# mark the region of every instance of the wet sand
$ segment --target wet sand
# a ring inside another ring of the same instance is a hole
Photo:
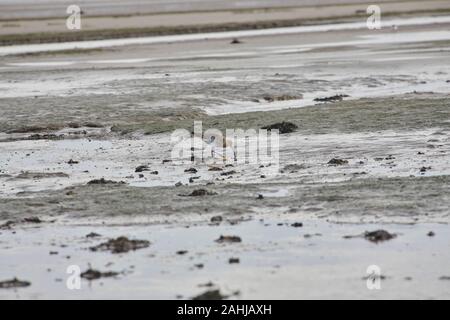
[[[0,68],[0,251],[0,282],[15,278],[32,283],[27,288],[0,289],[0,298],[154,298],[189,299],[209,290],[217,290],[231,299],[363,298],[372,299],[408,298],[423,299],[448,299],[449,210],[450,64],[449,56],[450,26],[443,15],[437,20],[372,31],[363,28],[286,32],[256,35],[240,34],[238,44],[229,43],[233,37],[216,34],[212,38],[173,42],[145,42],[56,52],[17,46],[21,51],[1,57]],[[261,128],[276,122],[290,121],[299,127],[294,131],[280,136],[280,167],[236,164],[213,171],[202,163],[179,165],[163,161],[171,158],[170,133],[183,127],[191,131],[194,120],[202,120],[205,128]],[[150,241],[150,246],[131,252],[117,254],[89,249],[119,236]],[[67,289],[67,268],[72,265],[118,274],[93,281],[83,279],[81,291]],[[367,290],[366,269],[377,264],[382,270],[382,290]],[[396,237],[376,244],[364,237],[364,232],[385,229]],[[241,242],[223,244],[215,242],[222,235],[240,237]],[[343,101],[322,104],[318,99],[343,94]],[[186,196],[197,190],[207,190],[203,196]],[[103,177],[105,184],[88,184]],[[331,159],[341,159],[340,165],[329,164]],[[135,172],[143,164],[150,170]],[[86,238],[93,231],[101,236]],[[230,263],[230,258],[239,258],[239,263]]]
[[[254,30],[270,28],[337,23],[352,21],[364,22],[368,16],[366,9],[371,4],[358,1],[325,1],[302,1],[284,2],[284,6],[277,1],[268,1],[268,6],[264,7],[262,3],[234,6],[232,2],[207,2],[214,5],[228,3],[221,9],[210,9],[201,2],[189,4],[191,10],[180,10],[176,3],[165,9],[151,8],[145,9],[145,3],[138,6],[121,2],[109,7],[104,4],[96,4],[102,11],[91,11],[85,8],[93,3],[79,4],[83,10],[81,30],[67,30],[65,13],[67,4],[59,2],[58,5],[45,5],[40,16],[38,6],[29,5],[27,10],[19,10],[26,15],[15,18],[11,11],[17,12],[15,5],[11,8],[4,4],[0,11],[0,44],[5,45],[24,43],[35,43],[77,41],[138,37],[162,35],[199,33],[238,30]],[[387,1],[378,2],[382,11],[383,17],[402,16],[437,16],[449,13],[450,3],[444,0],[418,1]],[[127,9],[120,8],[123,4]],[[27,17],[26,12],[32,15]],[[46,9],[50,9],[46,15]],[[5,13],[3,19],[1,13]]]

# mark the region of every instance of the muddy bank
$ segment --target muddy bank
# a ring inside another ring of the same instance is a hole
[[[22,225],[25,217],[36,216],[54,220],[59,224],[81,224],[91,223],[113,225],[120,222],[125,223],[151,224],[189,219],[200,222],[208,222],[212,216],[221,216],[225,219],[239,219],[246,216],[267,213],[305,216],[325,219],[338,222],[394,222],[405,223],[428,222],[448,222],[448,215],[445,208],[450,199],[447,191],[450,181],[448,176],[430,177],[375,179],[359,179],[337,183],[288,183],[250,184],[246,185],[228,184],[210,185],[206,186],[208,193],[201,197],[186,197],[181,195],[191,193],[199,187],[136,188],[124,185],[94,185],[72,187],[59,191],[34,193],[32,198],[19,197],[8,199],[0,199],[0,220],[9,222],[8,229]],[[279,196],[274,190],[289,190]],[[265,194],[264,200],[259,198],[258,194]]]
[[[348,133],[390,130],[417,130],[433,127],[447,130],[450,125],[448,121],[450,117],[449,101],[446,95],[428,95],[427,98],[414,94],[408,96],[374,99],[365,99],[354,101],[345,101],[332,104],[274,111],[210,116],[200,109],[186,107],[161,110],[149,108],[136,108],[140,99],[143,103],[153,96],[135,96],[129,104],[130,96],[95,96],[85,100],[81,104],[78,97],[53,98],[38,98],[31,101],[27,98],[18,98],[2,99],[2,120],[0,120],[0,132],[9,133],[20,133],[31,140],[37,132],[51,132],[69,127],[83,127],[87,125],[110,128],[113,133],[122,135],[137,132],[152,134],[168,132],[183,128],[191,130],[194,121],[203,121],[203,129],[214,128],[225,131],[226,128],[256,129],[288,120],[298,126],[297,131],[301,134]],[[28,117],[26,126],[20,119],[21,114]],[[52,117],[46,116],[51,109]],[[29,113],[30,107],[36,111]]]

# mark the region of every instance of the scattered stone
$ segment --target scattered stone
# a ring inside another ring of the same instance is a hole
[[[261,194],[259,194],[257,198],[259,200],[263,200],[264,198],[265,197]]]
[[[236,236],[225,236],[221,235],[215,242],[220,243],[238,243],[242,242],[242,239],[240,237]]]
[[[76,161],[72,159],[70,159],[67,163],[70,165],[79,164],[79,161]]]
[[[303,99],[303,97],[302,95],[298,96],[284,95],[280,95],[282,96],[264,96],[263,99],[269,103],[277,101],[286,101],[295,100],[299,100]]]
[[[0,289],[5,289],[20,288],[27,287],[31,285],[31,283],[27,281],[23,281],[19,280],[16,278],[15,278],[11,280],[1,281],[0,284]]]
[[[314,236],[319,237],[323,235],[319,233],[315,233],[317,234],[306,234],[305,233],[304,238],[307,239],[314,237]]]
[[[346,98],[350,96],[347,95],[339,94],[340,95],[329,96],[331,97],[317,98],[313,100],[316,102],[327,103],[332,102],[330,103],[336,102],[343,101],[345,97]]]
[[[163,164],[170,163],[173,161],[171,160],[165,159],[167,160],[163,160],[162,163]]]
[[[157,175],[160,173],[157,171],[153,171],[149,173],[152,175]]]
[[[261,175],[260,178],[265,179],[267,177],[265,175]]]
[[[203,189],[196,189],[198,190],[194,190],[191,194],[185,195],[180,194],[179,196],[188,196],[195,197],[210,196],[217,195],[217,193],[213,192]]]
[[[93,232],[90,233],[85,236],[87,238],[94,238],[101,237],[101,235],[97,233]]]
[[[227,298],[227,296],[222,295],[220,292],[220,290],[210,290],[192,298],[192,300],[222,300]]]
[[[178,187],[183,186],[183,183],[179,182],[178,181],[175,185],[175,187]]]
[[[424,173],[428,171],[429,170],[431,170],[431,167],[422,167],[420,170],[421,173]]]
[[[223,171],[223,169],[219,167],[212,167],[207,171],[211,171],[215,172],[219,171]]]
[[[233,257],[229,259],[229,264],[238,264],[240,263],[240,259],[239,258],[235,258]]]
[[[435,235],[436,234],[432,231],[431,231],[426,235],[429,237],[434,237]]]
[[[125,184],[125,182],[121,181],[119,182],[110,180],[106,180],[103,178],[99,179],[95,179],[88,182],[87,185],[102,185],[115,184],[113,185],[120,184]]]
[[[181,251],[177,251],[176,254],[179,255],[184,255],[188,253],[188,251],[186,250],[179,250]]]
[[[335,166],[344,165],[348,164],[348,161],[346,160],[335,158],[331,159],[328,163],[328,165],[332,165]]]
[[[118,275],[119,275],[119,273],[110,271],[104,272],[103,272],[89,268],[88,270],[80,274],[81,277],[90,281],[95,280],[102,278],[114,277]]]
[[[118,237],[120,238],[110,240],[106,242],[96,246],[90,248],[91,251],[110,251],[114,254],[122,253],[126,253],[130,251],[134,251],[140,249],[146,248],[150,246],[150,242],[146,240],[130,240],[125,237]]]
[[[298,126],[290,122],[286,122],[284,121],[280,123],[277,123],[267,126],[261,128],[269,131],[274,130],[279,130],[279,133],[282,134],[291,133],[298,129]]]
[[[392,234],[384,230],[376,230],[378,231],[369,232],[365,232],[364,237],[367,240],[376,243],[390,240],[396,237],[396,235],[394,234]]]
[[[292,224],[291,223],[291,227],[293,227],[298,228],[303,227],[303,223],[297,222]]]
[[[187,173],[191,173],[194,174],[198,172],[198,170],[194,168],[190,168],[188,169],[187,169],[183,172]]]
[[[40,219],[41,218],[36,217],[27,217],[29,218],[24,218],[23,221],[27,223],[32,223],[39,224],[44,222]]]
[[[223,221],[223,220],[222,216],[215,216],[213,217],[209,220],[213,223],[219,223]]]
[[[142,166],[138,166],[135,170],[136,173],[140,173],[146,171],[150,171],[149,167],[146,165],[140,165]]]
[[[199,263],[201,264],[195,264],[194,267],[198,269],[203,269],[204,268],[204,264],[203,264]]]
[[[0,230],[10,230],[14,224],[14,222],[12,221],[8,221],[4,223],[5,224],[0,225]]]
[[[242,44],[242,43],[239,39],[235,38],[229,43],[232,44]]]
[[[233,175],[237,173],[235,170],[230,170],[232,171],[223,172],[222,171],[221,176],[229,176]]]

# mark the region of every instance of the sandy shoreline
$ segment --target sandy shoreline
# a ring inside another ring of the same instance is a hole
[[[35,43],[76,41],[165,35],[228,31],[235,30],[245,30],[299,26],[349,21],[365,21],[368,16],[366,12],[367,4],[342,4],[295,8],[276,8],[259,11],[241,12],[237,11],[189,12],[149,15],[127,16],[101,16],[91,17],[87,16],[82,18],[82,29],[78,31],[67,30],[64,19],[22,20],[0,21],[0,45]],[[381,4],[383,16],[387,18],[401,14],[405,16],[443,15],[449,12],[450,4],[446,1],[433,1],[424,2],[414,1],[386,3]]]

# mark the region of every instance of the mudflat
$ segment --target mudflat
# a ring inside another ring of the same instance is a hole
[[[130,298],[181,299],[204,298],[253,299],[312,298],[387,299],[392,298],[449,299],[448,278],[449,247],[450,131],[450,23],[445,13],[437,15],[416,14],[385,16],[382,30],[367,30],[364,19],[356,17],[295,29],[264,29],[256,36],[240,30],[232,34],[210,33],[206,38],[181,34],[176,38],[140,38],[129,44],[126,38],[111,43],[80,41],[82,46],[72,46],[70,42],[0,46],[0,251],[0,299],[29,298]],[[198,159],[177,164],[172,158],[174,130],[194,131],[194,121],[201,121],[203,130],[285,128],[279,136],[279,157],[272,163],[241,163],[232,161],[207,165]],[[380,268],[381,290],[368,290],[369,270],[374,264]],[[81,290],[71,290],[68,271],[80,270]],[[293,14],[297,11],[281,10],[279,14]]]

